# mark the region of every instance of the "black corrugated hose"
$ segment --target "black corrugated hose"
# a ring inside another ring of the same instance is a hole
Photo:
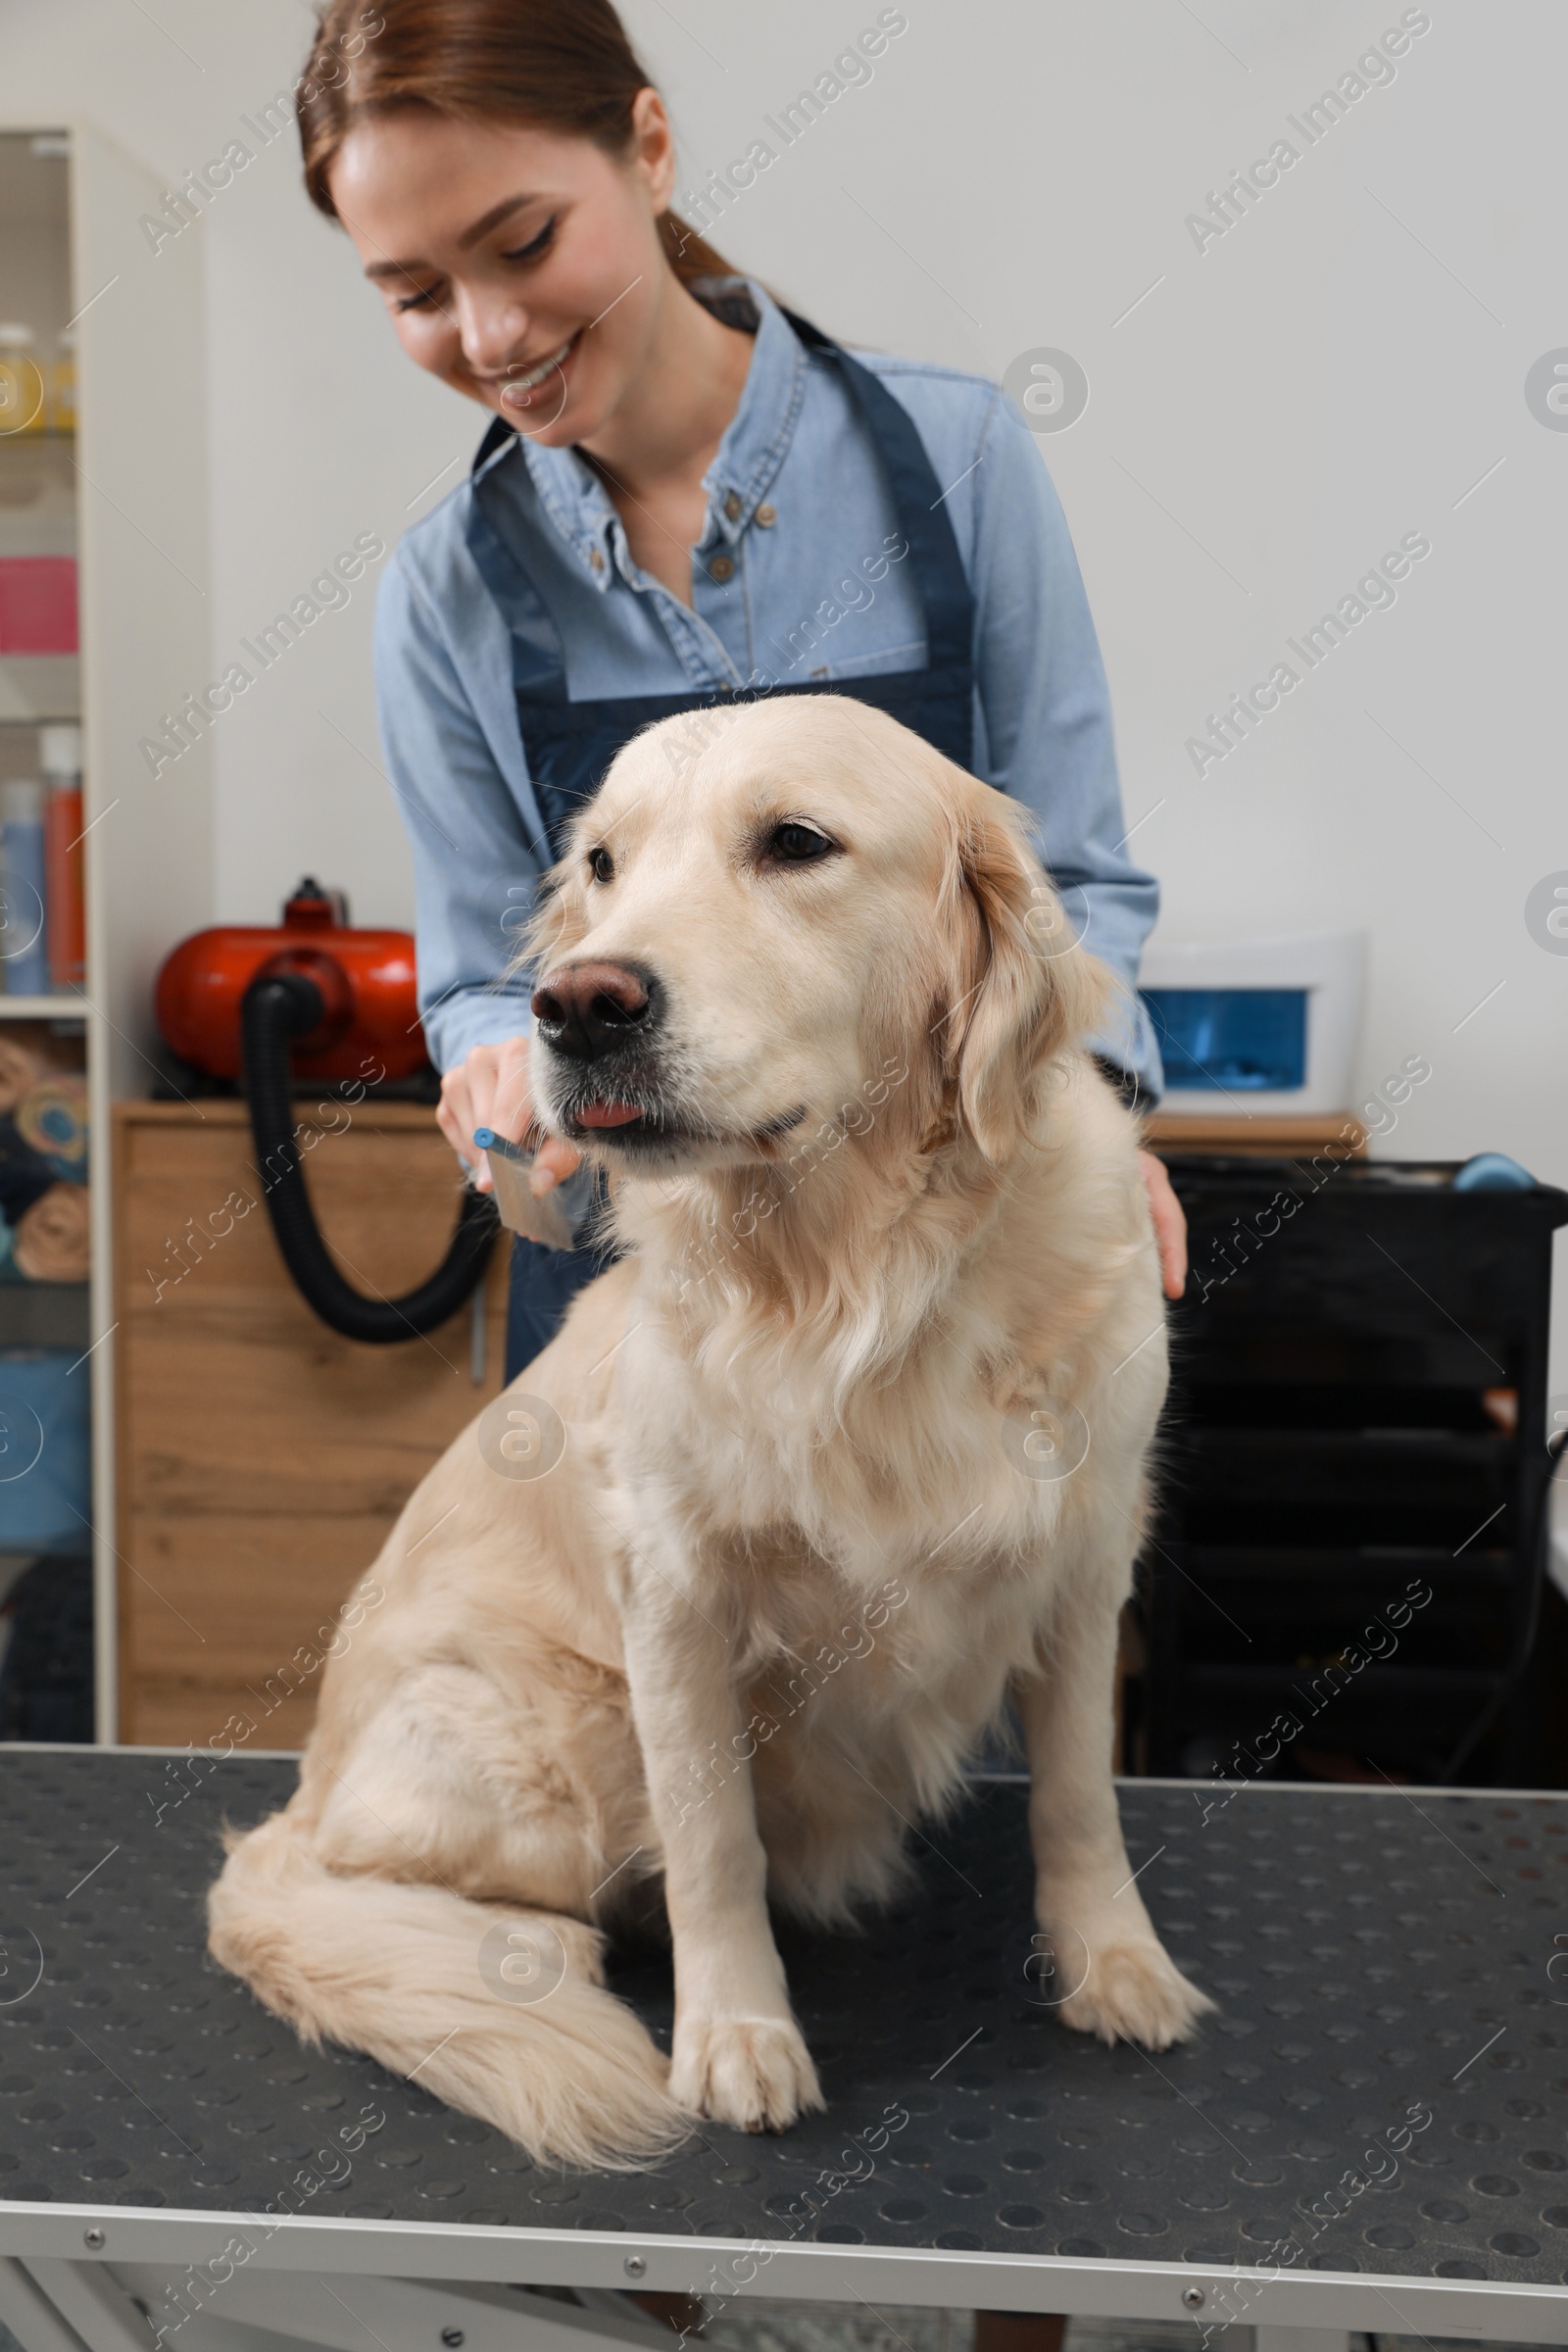
[[[342,1278],[317,1225],[294,1134],[290,1041],[321,1025],[323,1001],[315,983],[302,974],[286,973],[256,980],[247,991],[242,1007],[242,1039],[246,1090],[267,1205],[281,1255],[302,1296],[319,1318],[340,1335],[367,1344],[393,1344],[421,1336],[450,1319],[471,1296],[484,1274],[499,1227],[491,1199],[465,1187],[456,1230],[443,1262],[425,1282],[397,1299],[368,1298]]]

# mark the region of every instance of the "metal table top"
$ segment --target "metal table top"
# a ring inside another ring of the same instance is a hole
[[[1033,1954],[1024,1786],[991,1780],[922,1852],[918,1895],[858,1938],[780,1929],[780,1949],[831,2107],[776,2138],[709,2126],[659,2170],[627,2175],[567,2175],[534,2166],[500,2135],[356,2053],[308,2049],[205,1957],[202,1907],[224,1817],[246,1826],[288,1796],[292,1761],[239,1756],[193,1770],[151,1750],[0,1750],[4,1975],[0,1979],[0,2255],[194,2262],[248,2217],[258,2262],[418,2277],[827,2296],[878,2292],[915,2303],[1178,2317],[1198,2281],[1209,2315],[1307,2326],[1568,2339],[1568,1796],[1123,1782],[1129,1853],[1155,1924],[1180,1961],[1223,2005],[1199,2044],[1155,2057],[1062,2031]],[[612,1978],[666,2048],[672,2005],[667,1956],[619,1954]]]

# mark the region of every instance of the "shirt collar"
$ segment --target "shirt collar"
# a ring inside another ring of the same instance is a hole
[[[703,481],[709,508],[699,549],[720,540],[734,545],[750,524],[789,447],[804,394],[807,355],[778,306],[756,280],[738,276],[704,280],[694,291],[712,308],[748,301],[759,322],[742,399]],[[519,436],[509,440],[479,469],[478,479],[519,446],[540,505],[564,543],[574,551],[592,584],[608,591],[618,564],[629,565],[620,519],[601,480],[574,448],[544,448]]]
[[[808,356],[777,304],[756,280],[736,278],[706,281],[716,293],[742,291],[751,298],[759,322],[748,377],[735,415],[723,435],[703,485],[709,496],[709,518],[704,537],[721,536],[732,543],[740,539],[777,473],[795,430],[804,394]]]

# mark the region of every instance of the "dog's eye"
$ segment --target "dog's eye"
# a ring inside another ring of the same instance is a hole
[[[607,848],[600,846],[590,852],[588,860],[592,877],[598,883],[608,883],[613,879],[615,869],[612,856]]]
[[[815,861],[831,854],[837,846],[829,837],[813,826],[798,820],[783,820],[771,829],[762,844],[762,856],[782,863],[799,864]]]

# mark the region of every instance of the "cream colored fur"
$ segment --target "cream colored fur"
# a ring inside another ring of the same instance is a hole
[[[637,2164],[679,2139],[693,2116],[776,2131],[823,2100],[772,1939],[767,1900],[831,1926],[906,1884],[906,1821],[942,1818],[977,1740],[1012,1692],[1027,1736],[1038,1920],[1077,1987],[1059,2011],[1067,2027],[1165,2047],[1209,2008],[1155,1938],[1125,1854],[1110,1773],[1116,1630],[1146,1511],[1146,1460],[1167,1379],[1162,1298],[1133,1123],[1080,1047],[1106,1010],[1109,977],[1069,937],[1013,808],[879,712],[829,695],[665,722],[629,745],[583,815],[528,949],[541,973],[605,960],[657,976],[662,1016],[628,1087],[673,1131],[660,1150],[602,1135],[625,1257],[591,1287],[509,1396],[553,1406],[567,1444],[546,1475],[503,1475],[467,1429],[415,1493],[362,1592],[289,1807],[234,1842],[210,1901],[213,1953],[302,2033],[361,2048],[550,2159]],[[600,1931],[662,1887],[673,1940],[677,2003],[672,2064],[599,1981]],[[501,1998],[478,1963],[498,1925],[570,1965],[548,1998]],[[573,1064],[535,1040],[530,1075],[539,1111],[558,1130],[583,1096]],[[1066,1478],[1033,1476],[1064,1407],[1088,1425],[1089,1453]],[[818,828],[837,848],[817,863],[782,864],[768,847],[782,818]]]

